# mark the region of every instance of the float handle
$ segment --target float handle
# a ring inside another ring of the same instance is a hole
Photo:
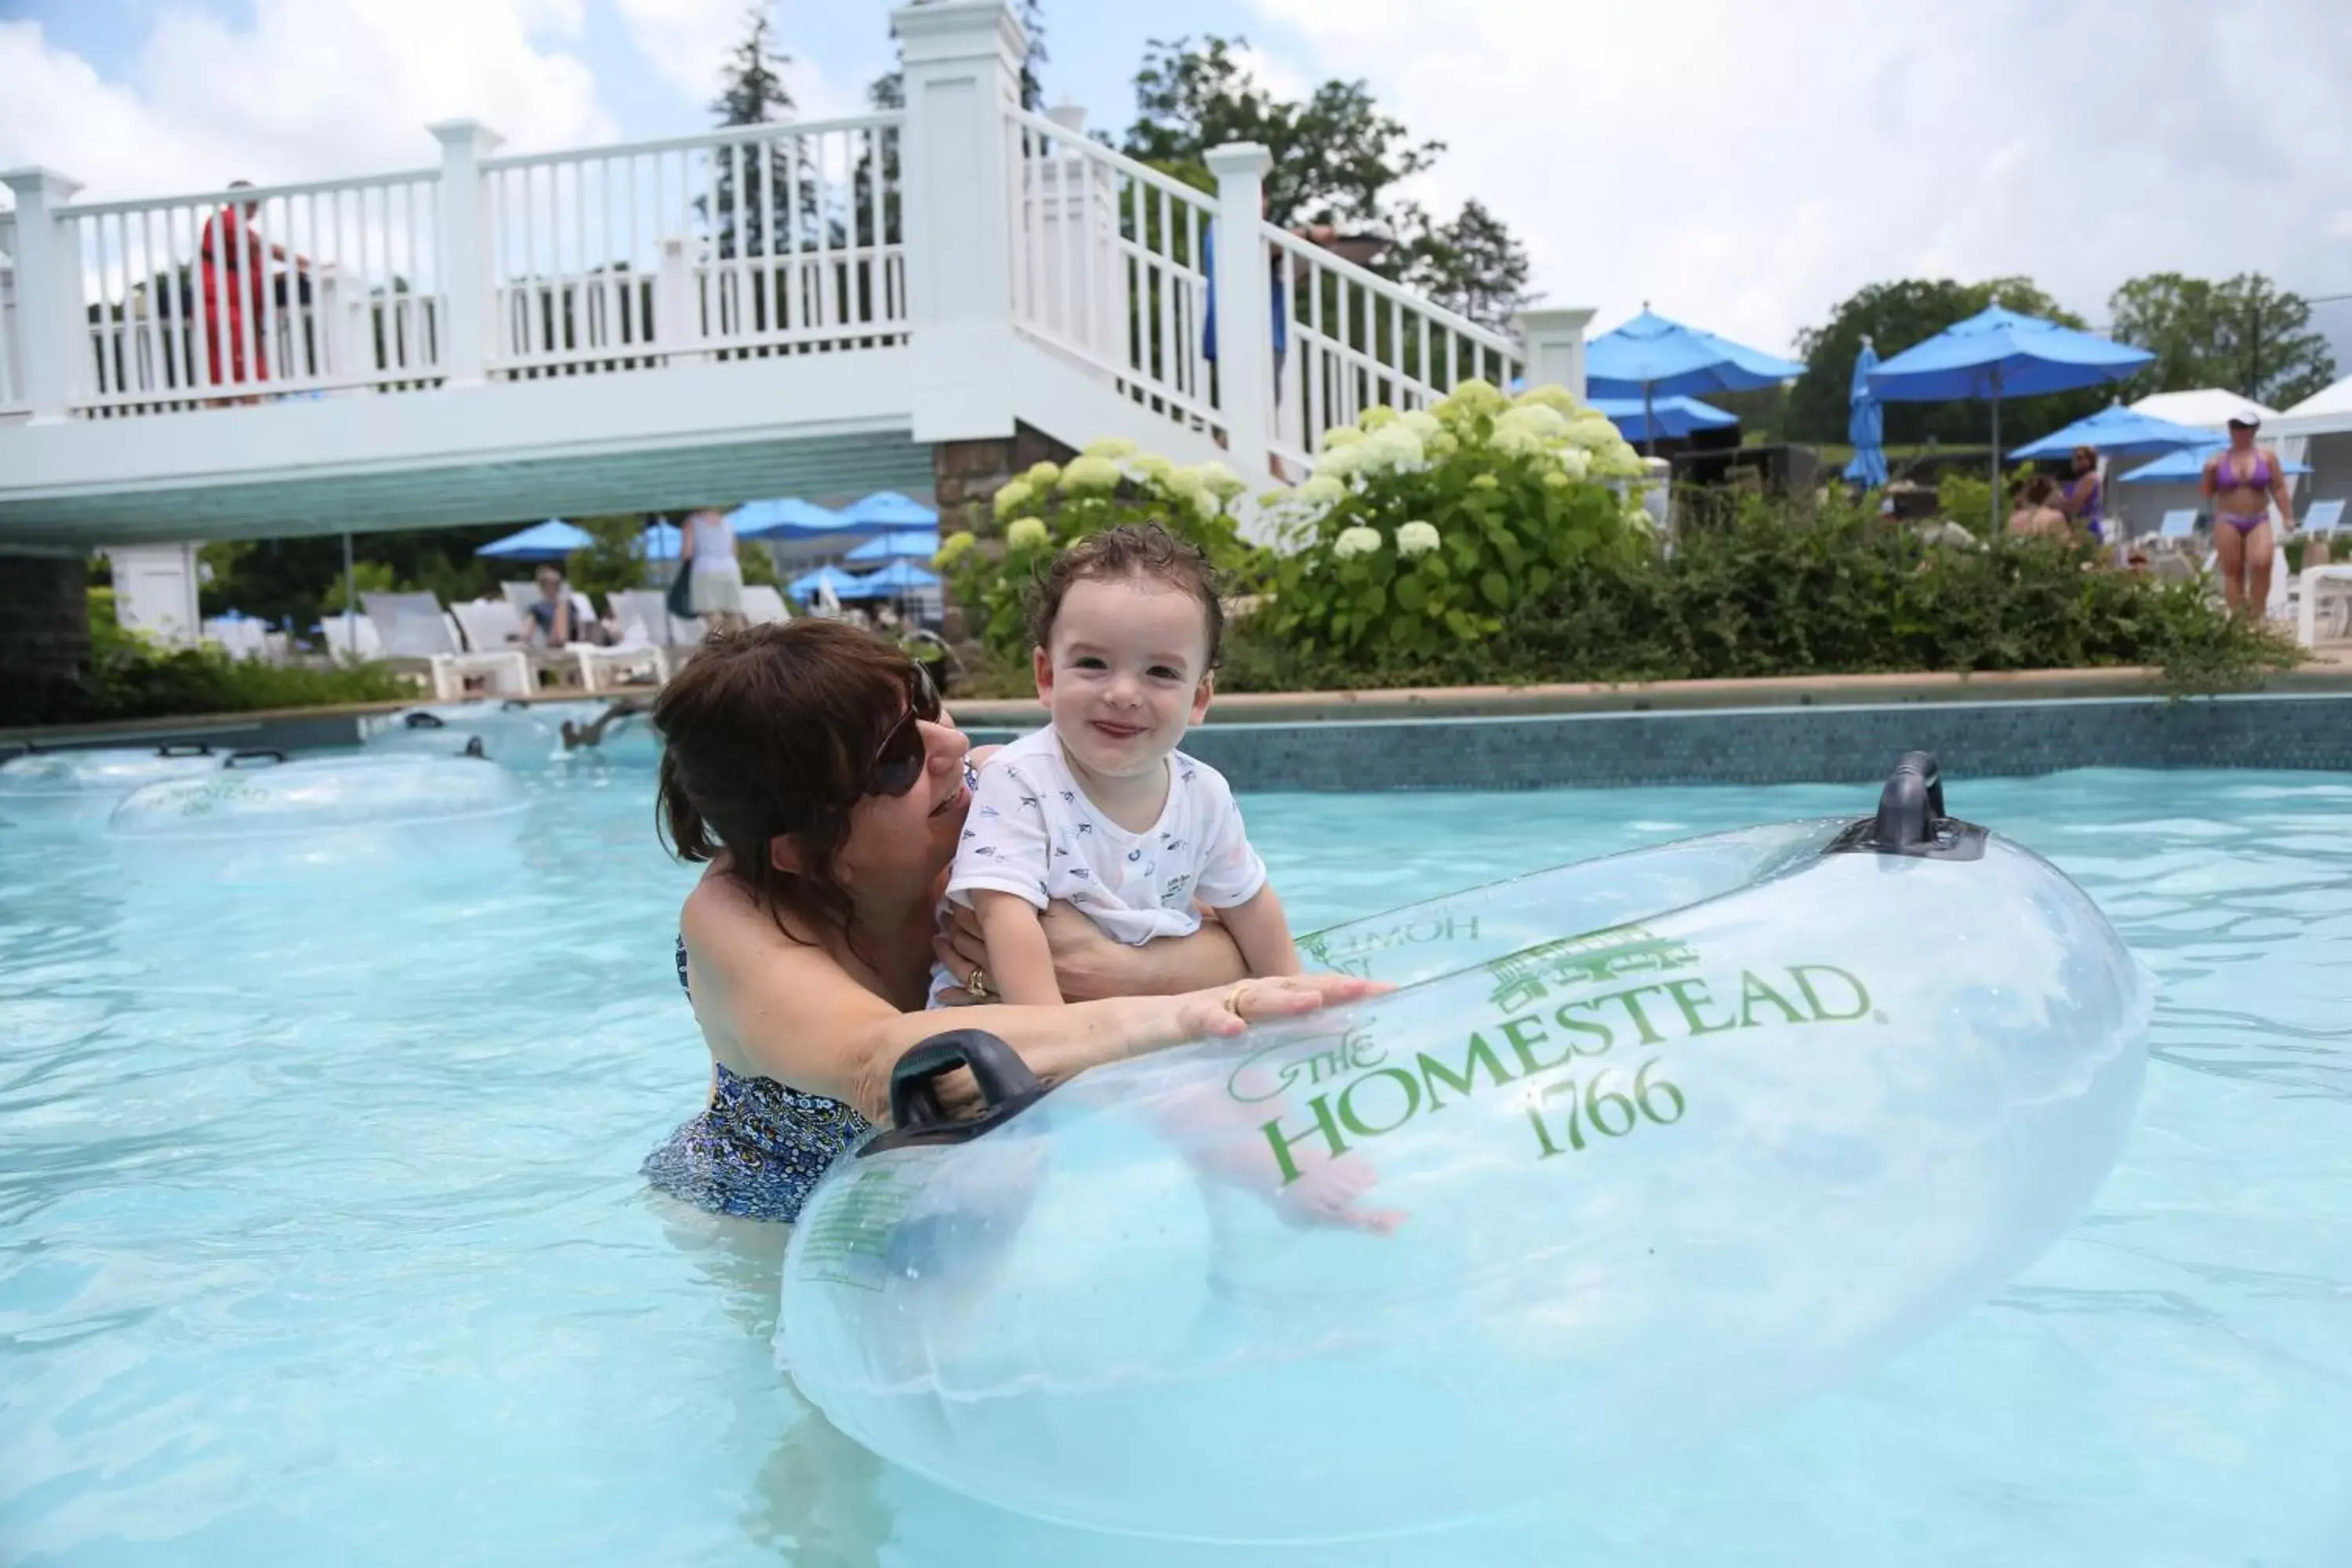
[[[235,751],[224,762],[224,768],[234,769],[249,763],[265,762],[273,765],[287,763],[289,759],[284,751],[272,748],[258,748]]]
[[[1895,848],[1933,842],[1935,823],[1947,816],[1937,758],[1931,752],[1915,751],[1906,753],[1890,774],[1880,797],[1874,837],[1880,848]]]
[[[403,726],[408,730],[440,729],[446,727],[446,721],[437,715],[420,710],[414,710],[404,716]]]
[[[867,1142],[859,1151],[860,1157],[892,1148],[966,1142],[1005,1122],[1041,1099],[1047,1090],[1023,1059],[1000,1037],[979,1029],[961,1029],[930,1037],[904,1052],[893,1069],[889,1096],[892,1129]],[[959,1068],[969,1069],[981,1093],[984,1110],[975,1117],[950,1120],[935,1094],[938,1079]]]
[[[212,749],[208,743],[167,743],[158,746],[155,754],[160,758],[184,758],[211,756]]]
[[[1976,860],[1983,857],[1988,834],[1983,828],[1947,815],[1937,760],[1933,752],[1915,750],[1902,756],[1884,785],[1874,818],[1860,819],[1826,847],[1825,853],[1864,852],[1910,858]]]

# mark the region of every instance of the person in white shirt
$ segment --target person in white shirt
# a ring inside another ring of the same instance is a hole
[[[1204,558],[1156,524],[1110,529],[1076,542],[1050,567],[1033,615],[1034,669],[1051,725],[1005,747],[981,777],[947,888],[948,900],[976,910],[986,943],[988,985],[1011,1005],[1051,1005],[1062,1000],[1038,916],[1053,900],[1068,901],[1113,938],[1133,945],[1199,930],[1202,906],[1216,910],[1254,975],[1296,975],[1301,968],[1282,910],[1223,776],[1175,748],[1210,704],[1223,616]]]
[[[698,617],[731,617],[721,622],[730,627],[741,625],[743,578],[735,539],[724,510],[702,508],[688,514],[682,530],[680,570],[689,574],[692,614]]]
[[[978,777],[946,889],[946,900],[975,910],[987,957],[968,977],[934,970],[932,1005],[957,994],[1018,1005],[1052,1005],[1063,1002],[1041,916],[1053,900],[1068,902],[1115,940],[1135,946],[1198,931],[1202,906],[1216,911],[1253,976],[1298,976],[1302,968],[1281,907],[1223,776],[1175,748],[1210,705],[1223,620],[1213,575],[1202,554],[1157,524],[1117,526],[1066,548],[1048,570],[1031,608],[1034,674],[1051,724],[1001,749]],[[1253,1117],[1238,1117],[1221,1095],[1172,1097],[1155,1110],[1204,1172],[1264,1195],[1292,1220],[1389,1234],[1405,1218],[1400,1211],[1360,1204],[1378,1174],[1360,1156],[1318,1163],[1302,1175],[1275,1183]]]

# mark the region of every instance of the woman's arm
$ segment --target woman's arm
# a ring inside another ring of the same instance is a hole
[[[971,1006],[948,1015],[903,1014],[849,977],[822,949],[793,942],[740,890],[713,878],[691,895],[680,919],[693,975],[696,1015],[707,1034],[766,1075],[803,1090],[846,1101],[872,1120],[887,1120],[890,1071],[909,1047],[949,1028],[980,1028],[1003,1038],[1044,1081],[1059,1082],[1087,1068],[1191,1039],[1237,1033],[1251,1020],[1300,1014],[1380,990],[1367,982],[1335,976],[1262,979],[1220,990],[1112,998],[1060,1007]]]

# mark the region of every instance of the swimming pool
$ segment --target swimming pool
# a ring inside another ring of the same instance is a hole
[[[705,1068],[667,952],[670,921],[691,877],[653,844],[649,763],[536,775],[520,846],[406,879],[247,887],[127,880],[88,837],[0,829],[0,1563],[1182,1563],[2338,1564],[2352,1560],[2352,776],[2090,772],[2031,781],[1950,781],[1952,808],[2048,853],[2088,889],[2164,981],[2139,1130],[2095,1207],[2057,1247],[1990,1302],[1867,1377],[1706,1448],[1663,1454],[1624,1480],[1447,1535],[1303,1551],[1184,1547],[1092,1536],[1006,1517],[878,1466],[810,1418],[772,1371],[773,1249],[648,1196],[635,1173],[644,1152],[697,1104]],[[1785,786],[1248,799],[1254,833],[1302,927],[1538,866],[1749,821],[1866,809],[1866,789]]]

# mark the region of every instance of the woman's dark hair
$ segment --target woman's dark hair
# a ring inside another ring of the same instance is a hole
[[[1057,554],[1033,585],[1028,603],[1029,627],[1034,646],[1048,648],[1053,627],[1069,587],[1081,581],[1124,581],[1138,578],[1153,579],[1189,595],[1202,605],[1207,645],[1204,670],[1214,669],[1220,663],[1223,617],[1218,577],[1202,551],[1156,522],[1123,524],[1081,538]]]
[[[833,864],[846,837],[851,810],[864,795],[873,757],[919,691],[921,674],[905,652],[869,633],[835,621],[810,618],[712,634],[656,698],[652,718],[665,742],[658,775],[657,810],[667,846],[681,860],[709,861],[723,848],[733,871],[783,930],[786,912],[848,933],[852,905]],[[780,871],[771,860],[771,840],[789,834],[800,848],[800,870]]]
[[[2072,454],[2072,460],[2075,463],[2086,463],[2095,468],[2098,461],[2097,449],[2086,445],[2075,447]]]
[[[2027,503],[2040,505],[2047,502],[2056,490],[2055,481],[2046,475],[2036,475],[2027,484],[2022,493],[2022,500]]]

